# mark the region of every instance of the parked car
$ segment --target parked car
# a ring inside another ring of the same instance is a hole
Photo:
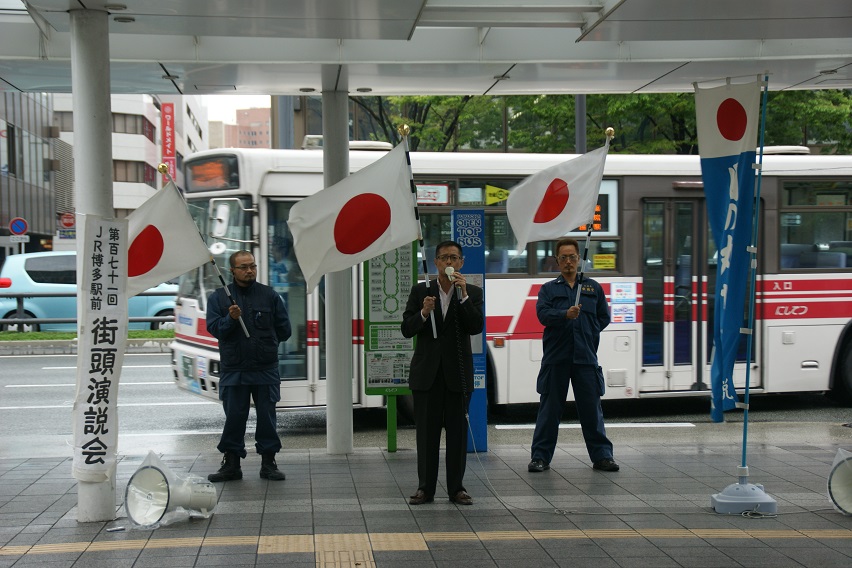
[[[51,251],[8,256],[0,269],[0,294],[11,293],[77,293],[76,251]],[[171,283],[164,283],[147,291],[172,292],[172,295],[144,296],[140,294],[129,299],[129,317],[161,317],[173,315],[178,286]],[[77,296],[58,297],[33,297],[24,299],[25,318],[76,318]],[[77,326],[73,323],[35,324],[25,325],[25,330],[38,331],[75,331]],[[16,318],[17,299],[0,297],[0,315],[4,318]],[[136,322],[128,324],[130,329],[150,329],[173,328],[173,322]],[[17,330],[17,325],[3,324],[1,330]]]

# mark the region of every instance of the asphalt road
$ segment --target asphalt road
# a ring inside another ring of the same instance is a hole
[[[168,354],[126,354],[118,399],[119,421],[119,452],[130,455],[145,454],[149,449],[162,454],[214,452],[224,419],[220,405],[174,387]],[[0,356],[0,457],[70,456],[71,430],[71,406],[74,394],[76,356],[70,355]],[[709,400],[693,398],[654,399],[604,402],[608,433],[616,446],[640,442],[685,443],[719,443],[742,444],[742,412],[728,412],[725,423],[715,424],[709,420]],[[852,422],[852,408],[840,406],[820,395],[753,396],[749,421],[749,443],[825,443],[832,442],[852,448],[852,429],[843,425]],[[279,430],[285,448],[326,448],[325,410],[283,412],[279,414]],[[531,438],[536,405],[522,405],[491,417],[488,430],[488,444],[527,446]],[[387,447],[386,416],[382,408],[354,412],[354,446],[359,447]],[[578,444],[582,441],[572,404],[568,404],[559,441]],[[397,444],[399,452],[414,450],[414,428],[399,427]],[[253,412],[248,431],[253,432]]]

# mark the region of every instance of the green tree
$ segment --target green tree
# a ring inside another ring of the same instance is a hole
[[[469,150],[556,153],[571,153],[575,151],[575,97],[571,95],[526,95],[501,97],[450,96],[356,97],[352,99],[369,119],[362,127],[372,138],[398,143],[397,124],[406,123],[413,128],[409,142],[412,150],[445,151]],[[586,133],[589,149],[602,145],[605,128],[612,126],[617,133],[611,151],[624,153],[673,154],[698,154],[694,93],[663,93],[659,94],[593,95],[587,96]],[[852,91],[786,91],[769,93],[765,145],[806,145],[819,148],[822,152],[852,153]]]
[[[818,147],[822,153],[852,154],[852,124],[849,119],[852,115],[852,90],[822,90],[820,91],[792,91],[770,92],[768,95],[765,145],[805,145]]]

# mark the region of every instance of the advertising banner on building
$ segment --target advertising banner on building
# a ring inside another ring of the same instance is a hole
[[[175,114],[174,103],[161,103],[161,110],[162,156],[162,162],[168,166],[169,172],[173,179],[177,179],[176,164],[175,135]],[[163,174],[163,185],[167,184],[169,180],[167,176]]]

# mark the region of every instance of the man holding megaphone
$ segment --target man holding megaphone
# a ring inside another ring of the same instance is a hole
[[[408,299],[401,327],[403,335],[408,338],[416,336],[416,348],[410,364],[409,387],[413,393],[419,485],[417,491],[409,498],[411,506],[433,502],[438,478],[439,456],[442,427],[446,432],[446,483],[450,501],[460,505],[471,505],[472,501],[463,484],[466,463],[467,441],[467,411],[474,385],[473,361],[470,337],[481,333],[484,325],[482,288],[468,283],[465,276],[459,272],[464,263],[461,245],[453,241],[446,241],[437,245],[435,263],[438,269],[438,278],[414,285]],[[429,321],[433,316],[435,320],[434,329]]]

